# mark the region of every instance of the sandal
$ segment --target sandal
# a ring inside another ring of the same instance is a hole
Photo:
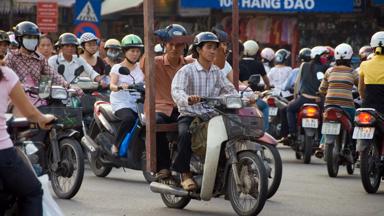
[[[190,174],[189,173],[187,174],[182,174],[182,179],[181,186],[182,186],[184,190],[188,191],[192,191],[196,189],[197,187],[197,186],[194,180],[192,179]]]
[[[156,179],[163,180],[168,178],[172,175],[171,174],[170,170],[166,169],[161,169],[160,171],[156,173]]]

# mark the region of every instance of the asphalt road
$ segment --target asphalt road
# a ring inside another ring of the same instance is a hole
[[[384,216],[384,183],[379,189],[379,193],[372,195],[366,193],[362,187],[358,168],[353,176],[347,174],[345,167],[341,167],[337,178],[329,178],[324,161],[312,157],[312,164],[306,165],[295,159],[293,151],[285,147],[278,147],[283,160],[283,179],[278,191],[266,204],[260,215],[273,216],[335,216],[358,216],[367,215]],[[104,178],[95,177],[88,167],[85,174],[83,183],[79,192],[72,200],[56,200],[66,215],[86,216],[107,215],[115,216],[132,215],[151,215],[162,216],[185,215],[215,215],[219,216],[235,215],[230,203],[222,198],[217,198],[207,202],[194,200],[183,210],[178,210],[166,208],[159,195],[151,192],[141,173],[136,171],[119,169],[114,169],[108,177]]]

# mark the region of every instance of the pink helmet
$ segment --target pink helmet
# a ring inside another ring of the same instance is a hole
[[[268,61],[272,61],[275,57],[275,53],[273,49],[266,47],[268,48],[264,48],[261,52],[261,54],[260,54],[262,58],[268,60]]]

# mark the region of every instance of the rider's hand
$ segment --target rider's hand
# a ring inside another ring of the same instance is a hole
[[[129,85],[126,83],[122,83],[121,87],[125,90],[128,89]]]
[[[193,96],[189,96],[188,99],[188,103],[189,105],[193,105],[199,102],[200,102],[200,96],[192,95]]]
[[[56,121],[56,117],[50,114],[46,114],[42,115],[42,117],[38,119],[38,123],[40,128],[48,130],[49,129],[52,127],[52,123],[55,119]]]

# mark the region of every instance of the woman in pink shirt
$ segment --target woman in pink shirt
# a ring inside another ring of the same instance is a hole
[[[0,178],[5,188],[17,197],[20,215],[42,215],[42,198],[43,192],[39,181],[29,167],[21,158],[17,153],[10,138],[6,128],[6,121],[5,114],[9,100],[20,110],[20,112],[32,122],[38,122],[39,126],[44,129],[49,129],[49,123],[53,121],[55,117],[51,115],[44,115],[41,113],[31,104],[26,96],[17,76],[10,68],[4,66],[0,66],[0,150]],[[1,211],[3,209],[0,203],[0,215],[3,215]]]

